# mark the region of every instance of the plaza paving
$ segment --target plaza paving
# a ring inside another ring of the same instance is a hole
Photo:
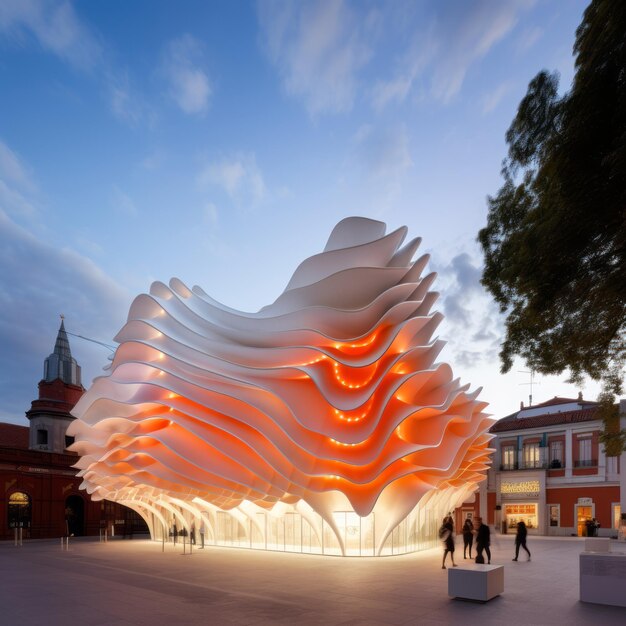
[[[450,599],[447,594],[447,570],[442,570],[440,549],[402,556],[381,558],[342,558],[209,547],[203,551],[195,549],[191,556],[182,554],[182,545],[166,544],[164,553],[160,543],[143,540],[99,542],[89,539],[71,539],[69,551],[61,551],[60,540],[25,542],[21,548],[8,541],[0,544],[0,624],[78,624],[82,626],[117,624],[175,625],[182,624],[269,624],[380,625],[384,624],[539,625],[626,624],[626,609],[579,602],[578,556],[583,547],[583,539],[530,537],[531,561],[512,562],[513,543],[512,536],[495,536],[492,563],[505,564],[505,593],[485,604]],[[457,545],[457,563],[463,563],[462,552]],[[626,552],[625,544],[612,547]]]

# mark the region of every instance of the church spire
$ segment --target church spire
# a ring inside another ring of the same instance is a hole
[[[71,351],[68,338],[64,326],[64,316],[61,316],[61,324],[57,336],[53,353],[57,355],[61,358],[65,360],[71,360],[72,358]]]
[[[83,394],[84,390],[81,383],[81,368],[72,356],[63,317],[61,315],[61,323],[58,331],[53,353],[44,360],[44,375],[38,386],[38,398],[32,401],[30,410],[25,413],[30,422],[29,449],[63,454],[72,441],[66,435],[67,426],[74,420],[70,412]]]
[[[59,379],[68,384],[81,386],[81,370],[76,361],[72,356],[69,342],[64,325],[64,316],[61,314],[61,323],[56,340],[53,353],[48,356],[44,362],[44,380],[48,382]]]

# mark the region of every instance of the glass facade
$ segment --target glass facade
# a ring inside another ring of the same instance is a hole
[[[528,529],[538,528],[538,524],[537,503],[513,503],[504,505],[504,513],[506,525],[508,532],[514,532],[519,521],[524,521]]]
[[[508,470],[515,469],[516,460],[515,459],[515,450],[514,446],[507,445],[502,447],[502,461],[503,469]]]
[[[524,468],[536,468],[540,467],[540,451],[538,443],[531,443],[527,444],[524,444],[523,449]]]
[[[363,518],[352,511],[334,511],[333,519],[337,532],[328,523],[315,513],[306,516],[297,511],[288,511],[279,516],[264,511],[243,515],[238,511],[229,512],[217,510],[201,515],[207,529],[206,543],[218,546],[342,556],[342,550],[339,539],[344,543],[344,556],[376,556],[376,550],[383,528],[377,527],[375,512]],[[418,507],[390,533],[382,547],[381,556],[402,554],[439,546],[437,538],[437,529],[440,524],[440,514],[430,510],[423,510]],[[171,528],[163,530],[163,525],[154,514],[148,516],[153,537],[158,540],[171,540]],[[184,513],[186,525],[192,525]],[[194,524],[197,534],[200,522]],[[181,529],[183,525],[177,521],[177,529]]]

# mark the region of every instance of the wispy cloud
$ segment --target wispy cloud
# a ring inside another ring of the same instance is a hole
[[[129,216],[135,217],[139,214],[139,210],[136,204],[130,196],[116,185],[113,185],[112,192],[113,192],[112,203],[113,207],[118,211]]]
[[[19,216],[32,219],[37,213],[34,202],[33,197],[37,190],[33,175],[28,167],[22,160],[10,147],[0,140],[0,208],[15,217]]]
[[[143,123],[153,124],[155,117],[154,107],[150,105],[133,84],[128,71],[112,61],[113,56],[105,41],[77,14],[72,3],[66,0],[1,0],[0,5],[0,35],[19,46],[39,47],[42,51],[53,55],[77,70],[88,73],[93,79],[101,81],[113,115],[125,123],[134,126]]]
[[[203,168],[198,177],[198,184],[204,188],[212,186],[220,188],[236,206],[251,208],[256,206],[266,198],[267,190],[262,173],[257,165],[255,155],[251,153],[238,153],[209,163]]]
[[[482,110],[485,115],[495,110],[504,97],[512,91],[514,84],[512,81],[504,81],[493,90],[485,95],[482,100]]]
[[[213,228],[218,224],[218,218],[219,214],[217,206],[211,202],[207,202],[203,207],[202,211],[202,215],[203,221]]]
[[[65,61],[82,70],[91,70],[101,61],[102,49],[96,37],[90,30],[85,23],[80,20],[69,1],[53,2],[45,0],[3,0],[0,4],[0,31],[20,43],[33,36],[41,47]]]
[[[12,413],[1,417],[15,419],[23,414],[36,394],[36,382],[40,377],[43,360],[52,349],[60,312],[65,314],[68,328],[90,337],[109,340],[123,323],[129,300],[128,295],[90,259],[70,249],[57,249],[18,225],[0,208],[0,266],[3,270],[0,285],[0,344],[3,348],[0,352],[0,392],[3,398],[3,405]],[[85,370],[95,374],[106,361],[106,354],[99,350],[90,359],[89,352],[82,352],[78,341],[72,340],[72,350]]]
[[[517,49],[519,53],[525,52],[534,46],[537,41],[542,37],[544,32],[541,27],[536,26],[534,27],[525,29],[520,35],[518,39],[517,45]]]
[[[351,110],[356,96],[359,70],[366,64],[372,53],[367,39],[374,25],[375,13],[368,14],[365,19],[357,20],[346,2],[339,0],[324,0],[316,2],[292,2],[281,0],[268,0],[259,3],[259,17],[264,44],[270,59],[277,68],[287,93],[302,100],[310,114],[347,112]]]
[[[520,14],[534,4],[534,0],[515,0],[500,3],[489,0],[481,0],[471,3],[452,3],[426,21],[415,24],[413,37],[405,52],[398,59],[392,77],[376,81],[371,92],[372,105],[379,110],[388,104],[402,102],[415,91],[418,78],[423,85],[423,90],[433,98],[445,104],[450,102],[460,91],[471,66],[488,54],[497,43],[513,30]],[[436,5],[438,10],[443,5]]]
[[[437,261],[432,263],[432,269],[438,272],[437,288],[446,294],[442,303],[442,311],[445,317],[442,327],[442,336],[448,343],[455,362],[467,368],[497,362],[500,339],[503,334],[502,318],[497,307],[479,282],[483,272],[480,263],[467,252],[461,252],[447,262]],[[478,347],[468,351],[467,345],[473,345]]]
[[[429,26],[414,37],[409,47],[396,62],[394,76],[389,79],[380,79],[375,82],[371,90],[370,95],[373,107],[379,111],[385,108],[388,104],[404,102],[413,89],[417,79],[435,59],[439,50],[439,46],[434,21]]]
[[[5,143],[0,140],[0,177],[8,183],[13,183],[26,190],[30,191],[34,191],[36,187],[33,180],[32,175],[28,170],[28,167],[23,163],[16,153],[9,148]]]
[[[383,127],[368,125],[362,125],[354,136],[354,150],[353,155],[356,161],[362,168],[367,177],[383,178],[388,180],[400,177],[410,168],[413,163],[410,155],[408,134],[404,126]]]
[[[126,123],[132,127],[136,127],[140,124],[145,123],[150,126],[154,122],[156,115],[152,106],[146,103],[139,91],[133,86],[129,74],[126,70],[119,70],[107,72],[106,85],[108,91],[110,106],[113,113],[118,119]]]
[[[165,151],[158,149],[148,154],[141,160],[139,164],[141,168],[149,171],[158,169],[162,166],[166,158]]]
[[[203,46],[200,41],[188,34],[186,34],[169,42],[165,50],[161,69],[169,84],[169,94],[184,113],[191,114],[203,114],[208,110],[212,93],[212,88],[207,72],[202,66],[204,62]]]

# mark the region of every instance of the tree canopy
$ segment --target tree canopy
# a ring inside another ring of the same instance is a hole
[[[488,198],[488,221],[478,236],[484,254],[485,266],[482,281],[506,315],[506,333],[500,354],[503,372],[509,371],[516,355],[541,374],[559,374],[569,369],[572,381],[580,381],[585,374],[602,382],[610,393],[621,393],[626,345],[626,3],[609,0],[594,0],[586,10],[574,40],[575,76],[569,91],[560,97],[558,90],[559,75],[543,70],[532,80],[507,133],[508,155],[502,166],[503,184],[495,196]]]

